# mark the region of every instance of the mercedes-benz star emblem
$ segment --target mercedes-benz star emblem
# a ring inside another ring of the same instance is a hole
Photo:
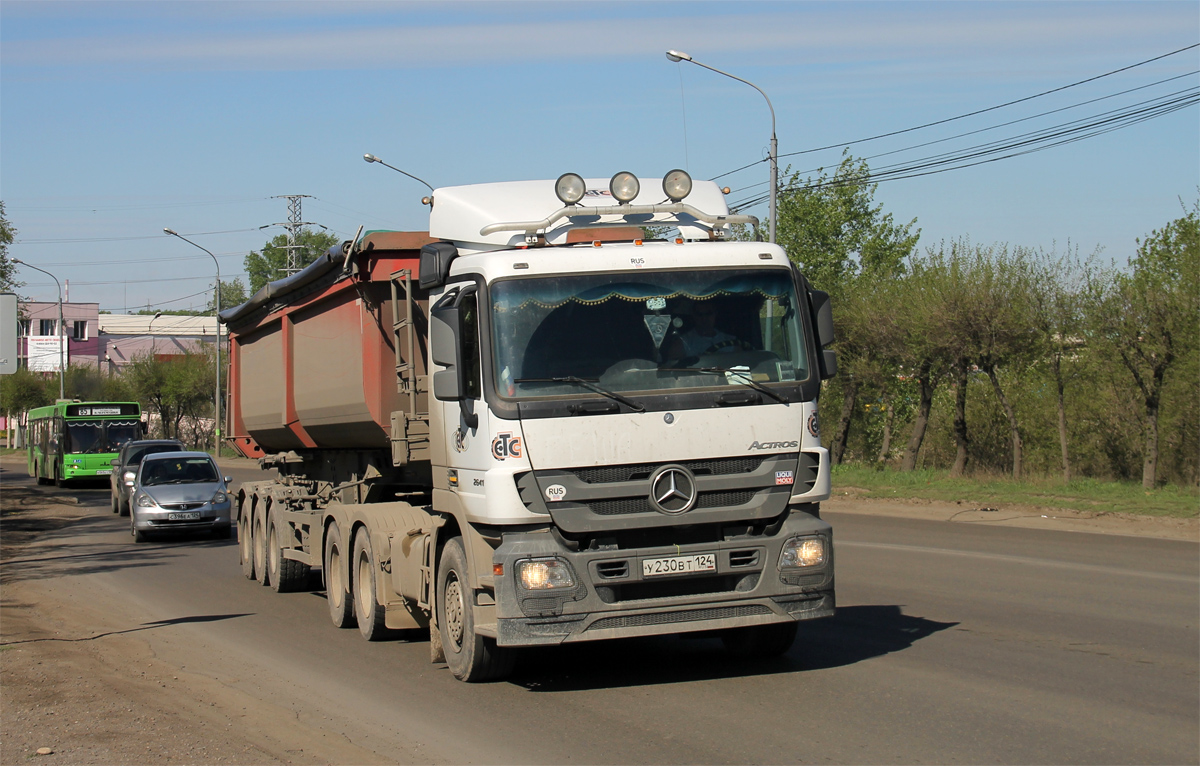
[[[687,469],[680,466],[665,466],[652,476],[649,500],[655,509],[665,514],[681,514],[691,509],[695,503],[697,494],[694,477]]]

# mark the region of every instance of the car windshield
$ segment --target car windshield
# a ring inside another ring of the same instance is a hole
[[[141,483],[145,486],[169,484],[210,483],[218,481],[217,470],[211,459],[206,457],[184,458],[153,460],[144,463],[141,470]]]
[[[151,445],[132,449],[129,454],[127,462],[129,466],[135,466],[140,464],[147,455],[168,452],[182,451],[181,447],[177,445],[161,444],[159,445]]]
[[[491,286],[495,376],[501,397],[516,398],[571,395],[600,386],[609,392],[654,391],[670,389],[766,385],[807,380],[809,374],[803,323],[799,320],[793,279],[789,270],[777,269],[640,272],[627,281],[614,282],[611,275],[571,275],[499,281]]]

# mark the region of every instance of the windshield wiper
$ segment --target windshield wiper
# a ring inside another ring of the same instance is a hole
[[[645,406],[612,391],[600,386],[593,382],[576,376],[562,376],[560,377],[538,378],[525,378],[515,379],[513,383],[538,382],[548,382],[571,383],[579,385],[627,406],[637,412],[645,412]]]
[[[788,400],[768,387],[764,386],[752,378],[748,370],[742,370],[734,368],[714,367],[705,367],[701,368],[685,368],[704,373],[713,374],[724,374],[728,377],[735,376],[741,381],[758,391],[764,393],[782,403],[787,404]]]

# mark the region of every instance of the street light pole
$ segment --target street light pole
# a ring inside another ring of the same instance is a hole
[[[389,164],[372,154],[366,153],[362,158],[368,163],[378,163],[419,182],[429,188],[431,193],[435,191],[433,187],[427,182],[407,172],[393,166]],[[432,205],[432,196],[422,198],[422,204]]]
[[[215,333],[216,358],[215,362],[216,376],[214,398],[214,412],[215,416],[214,429],[214,457],[220,457],[221,409],[221,395],[220,391],[221,375],[221,346],[219,314],[220,310],[220,293],[221,284],[219,266],[216,256],[209,250],[186,238],[169,228],[163,228],[164,233],[178,238],[209,254],[213,259],[216,270],[214,316],[216,320]]]
[[[15,258],[11,258],[13,262],[40,272],[49,276],[55,281],[58,288],[58,329],[60,352],[60,392],[59,399],[65,399],[65,387],[64,383],[65,371],[65,362],[63,306],[63,296],[61,284],[57,278],[49,272]]]
[[[689,54],[679,51],[671,50],[666,52],[667,59],[673,62],[686,61],[751,86],[761,94],[767,102],[771,115],[772,126],[770,144],[770,211],[769,242],[776,243],[776,235],[778,172],[778,158],[775,114],[770,100],[766,93],[756,85],[746,80],[695,60]]]

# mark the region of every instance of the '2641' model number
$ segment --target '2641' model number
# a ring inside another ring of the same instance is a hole
[[[643,576],[647,577],[683,574],[716,570],[716,563],[715,554],[702,554],[643,560]]]

